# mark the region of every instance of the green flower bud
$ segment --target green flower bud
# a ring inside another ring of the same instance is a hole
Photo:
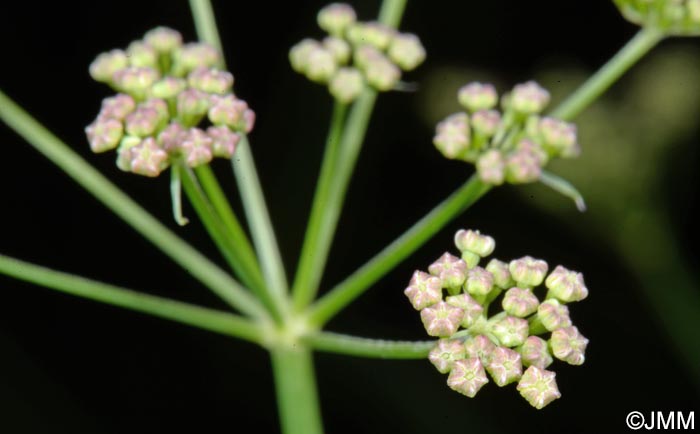
[[[147,67],[138,67],[130,66],[116,71],[113,76],[113,82],[116,88],[125,93],[129,94],[137,100],[142,100],[146,98],[152,85],[159,79],[159,74],[157,70]]]
[[[361,23],[357,22],[349,26],[347,30],[346,36],[350,43],[356,46],[365,45],[370,45],[379,50],[383,51],[387,49],[395,34],[395,31],[389,27],[377,22],[371,22]]]
[[[346,65],[349,61],[351,57],[352,51],[351,46],[344,40],[340,38],[331,36],[324,38],[322,43],[324,48],[332,54],[334,59],[337,64],[342,65]]]
[[[143,107],[144,108],[154,109],[158,114],[159,120],[159,124],[158,129],[165,125],[169,119],[170,115],[167,103],[163,100],[158,98],[151,98],[142,103],[138,106],[139,108]]]
[[[544,369],[553,363],[553,358],[549,351],[548,345],[546,341],[536,336],[529,336],[523,344],[523,345],[517,348],[520,353],[522,358],[522,363],[526,366],[535,366],[541,369]]]
[[[577,142],[577,134],[575,125],[549,117],[545,117],[539,120],[538,128],[541,139],[542,146],[550,155],[566,157],[573,157],[578,156],[580,152],[580,148]]]
[[[220,96],[214,95],[211,99],[211,106],[208,112],[208,117],[211,122],[216,125],[226,125],[236,132],[243,132],[248,133],[252,130],[255,120],[255,113],[250,109],[245,101],[237,98],[233,95]]]
[[[178,118],[186,125],[196,125],[201,119],[210,110],[210,96],[206,93],[196,89],[188,89],[178,94],[176,103]],[[215,123],[212,119],[212,123]]]
[[[190,167],[196,167],[200,165],[207,164],[213,159],[212,144],[212,138],[199,128],[191,128],[183,134],[180,149],[186,164]]]
[[[553,332],[550,341],[551,348],[555,357],[572,365],[580,365],[584,363],[585,359],[585,350],[589,341],[582,335],[581,335],[576,327],[572,326],[558,329]]]
[[[444,253],[440,258],[429,266],[428,271],[434,276],[439,277],[442,282],[442,285],[449,290],[458,290],[465,281],[467,274],[467,264],[462,260],[448,253]]]
[[[545,285],[549,290],[550,295],[565,303],[580,301],[584,299],[588,296],[588,290],[584,283],[583,274],[568,270],[559,264],[550,274],[545,281]]]
[[[465,154],[469,149],[471,141],[470,134],[469,118],[466,113],[456,113],[448,117],[437,125],[433,142],[436,147],[446,158],[455,159]]]
[[[119,169],[123,171],[127,172],[131,170],[131,164],[132,160],[131,149],[135,147],[141,143],[142,139],[136,136],[129,136],[127,135],[122,138],[117,149],[117,157],[116,164]]]
[[[509,347],[515,347],[523,344],[528,335],[528,321],[524,319],[511,316],[505,316],[492,324],[490,329],[492,334],[497,338],[502,346]]]
[[[541,369],[535,366],[530,366],[524,373],[517,386],[517,390],[534,408],[541,409],[556,399],[561,397],[555,380],[556,374],[553,372]]]
[[[493,276],[483,268],[477,266],[468,270],[465,286],[467,292],[475,296],[484,296],[491,292],[493,288]]]
[[[139,106],[136,110],[127,116],[125,120],[125,125],[127,134],[140,137],[146,137],[155,133],[160,123],[160,117],[158,112],[155,108]]]
[[[482,257],[488,256],[495,250],[495,240],[491,237],[487,235],[483,235],[477,230],[468,230],[460,229],[455,233],[454,241],[457,248],[461,251],[470,251]]]
[[[307,54],[305,73],[306,76],[309,80],[323,84],[326,84],[330,78],[334,75],[338,68],[333,53],[319,45],[318,47],[312,48]]]
[[[491,149],[480,155],[476,163],[477,172],[481,180],[485,183],[495,185],[501,185],[505,181],[506,169],[506,162],[501,151],[495,149]]]
[[[700,35],[700,6],[698,0],[660,0],[656,1],[638,0],[614,0],[625,19],[643,27],[649,27],[660,30],[667,35],[684,36],[695,36]]]
[[[543,281],[547,273],[548,267],[547,263],[542,260],[536,259],[530,256],[526,256],[519,259],[511,261],[509,265],[509,270],[513,279],[521,287],[534,287],[540,285]]]
[[[168,76],[153,84],[151,88],[151,96],[158,98],[167,99],[175,98],[180,93],[186,89],[186,82],[184,79]]]
[[[492,274],[494,280],[494,284],[500,288],[505,289],[509,288],[513,286],[514,282],[510,274],[509,268],[508,264],[497,259],[493,259],[486,265],[486,270]]]
[[[187,77],[187,81],[190,87],[210,94],[217,94],[222,95],[230,92],[234,81],[233,75],[226,71],[218,70],[214,68],[199,67],[190,72]]]
[[[536,160],[538,165],[541,167],[545,166],[549,159],[549,156],[539,143],[529,139],[525,138],[518,141],[515,147],[516,152],[523,152],[531,154]]]
[[[430,352],[428,357],[430,362],[434,365],[439,372],[444,374],[450,372],[456,361],[464,359],[466,354],[463,343],[458,340],[444,339],[440,339],[435,347]]]
[[[535,182],[540,178],[542,170],[540,160],[537,156],[531,152],[521,150],[517,150],[506,157],[506,180],[510,183],[515,184],[519,184]]]
[[[540,113],[548,104],[550,100],[550,93],[534,81],[529,81],[525,83],[516,85],[507,99],[507,103],[508,107],[517,112],[523,114],[533,114]]]
[[[459,103],[468,110],[472,112],[483,110],[491,109],[496,106],[498,99],[498,95],[494,86],[490,84],[485,84],[478,82],[472,82],[459,89],[458,94]]]
[[[492,137],[498,129],[501,123],[501,116],[499,112],[495,110],[478,110],[473,113],[471,119],[472,127],[476,133],[486,138]]]
[[[507,291],[502,301],[503,309],[509,314],[514,316],[523,318],[537,311],[537,307],[539,306],[539,301],[530,289],[525,289],[514,287]]]
[[[339,69],[330,81],[329,86],[329,91],[334,98],[339,101],[346,104],[350,103],[356,99],[365,87],[363,76],[357,69],[347,67]]]
[[[128,114],[130,114],[135,109],[136,105],[135,101],[131,96],[124,94],[118,94],[103,100],[101,105],[100,116],[103,117],[119,120],[124,120]]]
[[[312,50],[320,48],[321,46],[318,41],[308,38],[307,38],[294,45],[290,50],[289,57],[290,63],[293,69],[298,73],[305,74],[306,72],[309,61],[309,55]]]
[[[207,129],[207,133],[212,140],[212,148],[213,156],[229,159],[232,157],[235,152],[236,147],[241,138],[240,134],[234,132],[225,126],[211,126]]]
[[[420,310],[442,301],[442,283],[439,278],[420,271],[415,271],[409,283],[409,285],[403,292],[408,298],[415,310]]]
[[[367,61],[364,67],[365,76],[367,83],[379,91],[388,91],[393,89],[401,78],[401,70],[392,63],[382,55],[382,56],[371,59]]]
[[[178,48],[182,45],[182,35],[177,31],[167,27],[159,26],[147,32],[144,36],[144,41],[161,54],[167,54]]]
[[[488,381],[482,364],[478,358],[471,358],[463,360],[459,360],[455,362],[448,378],[447,383],[450,388],[470,398],[475,396],[478,392]]]
[[[101,116],[97,116],[99,117],[84,129],[89,142],[91,150],[96,153],[105,152],[116,148],[122,139],[123,133],[123,126],[120,120]]]
[[[422,322],[427,332],[430,336],[441,337],[449,337],[456,333],[464,316],[464,311],[458,308],[441,301],[429,307],[422,309],[420,312]]]
[[[158,146],[154,138],[148,137],[135,146],[129,149],[129,153],[131,157],[131,161],[129,165],[131,172],[141,175],[151,177],[156,177],[169,166],[169,157],[167,153]]]
[[[464,316],[460,326],[468,328],[475,324],[482,317],[483,311],[483,307],[469,295],[464,293],[446,297],[445,301],[451,305],[459,308],[464,311]]]
[[[362,70],[366,69],[366,68],[369,63],[378,59],[386,59],[381,51],[372,46],[368,45],[361,45],[355,49],[354,56],[354,62],[357,67]]]
[[[188,43],[174,50],[172,56],[173,63],[171,71],[173,75],[180,77],[185,76],[190,72],[197,68],[201,67],[208,68],[216,66],[221,59],[221,57],[217,50],[213,46],[203,43]]]
[[[342,36],[347,28],[356,21],[356,14],[354,10],[350,5],[343,3],[332,3],[320,10],[317,16],[317,21],[320,28],[335,36]]]
[[[426,53],[425,49],[416,35],[403,33],[405,34],[399,34],[393,37],[388,48],[388,55],[391,60],[402,69],[406,71],[411,71],[421,64],[426,59]]]
[[[493,351],[490,361],[486,366],[486,369],[489,373],[496,384],[501,387],[519,380],[522,375],[522,366],[520,354],[513,350],[507,348],[499,347]]]
[[[537,310],[537,315],[536,319],[549,331],[554,331],[561,328],[569,327],[572,325],[568,307],[559,303],[559,301],[555,299],[549,299],[540,304]]]
[[[476,358],[481,361],[483,365],[487,365],[490,363],[492,354],[497,348],[495,344],[487,337],[483,335],[477,335],[466,340],[464,344],[467,358]]]
[[[127,67],[129,63],[126,53],[122,50],[115,49],[98,55],[94,61],[90,64],[89,71],[91,77],[98,82],[111,83],[115,73]]]
[[[158,52],[152,47],[140,40],[138,41],[133,41],[127,49],[127,55],[129,58],[129,64],[134,67],[144,67],[158,69]]]

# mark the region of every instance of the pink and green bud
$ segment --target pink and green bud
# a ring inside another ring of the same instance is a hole
[[[472,119],[472,127],[476,133],[486,138],[492,137],[497,131],[501,123],[501,114],[495,110],[478,110],[472,114],[471,121]]]
[[[442,301],[442,283],[439,278],[420,271],[415,271],[409,283],[409,285],[403,292],[408,298],[415,310],[420,310]]]
[[[219,53],[213,46],[203,43],[189,43],[180,47],[173,51],[173,58],[172,73],[177,76],[185,76],[196,68],[203,67],[207,68],[216,66],[222,58]]]
[[[517,386],[517,390],[534,408],[541,409],[556,399],[561,397],[555,379],[556,373],[542,369],[535,366],[530,366],[524,373]]]
[[[585,359],[585,351],[589,340],[582,335],[575,326],[556,329],[550,339],[550,344],[555,357],[572,365],[580,365],[584,363]]]
[[[164,26],[159,26],[147,32],[144,36],[144,41],[161,54],[167,54],[178,48],[182,45],[182,36],[178,31]]]
[[[542,260],[536,259],[530,256],[526,256],[516,260],[512,260],[509,264],[509,270],[512,277],[518,286],[523,287],[534,287],[539,285],[543,282],[548,270],[548,266],[546,262]]]
[[[446,157],[450,159],[455,159],[465,154],[469,149],[471,141],[470,133],[469,116],[465,113],[455,113],[439,123],[436,128],[436,133],[433,139],[433,142],[437,149]]]
[[[290,64],[295,71],[299,73],[305,74],[309,63],[309,56],[312,51],[321,47],[319,42],[310,38],[306,38],[293,46],[290,50],[289,55]]]
[[[464,344],[465,351],[468,358],[476,358],[481,361],[484,366],[489,364],[493,353],[497,347],[489,338],[483,335],[477,335],[466,340]]]
[[[475,324],[482,316],[484,308],[468,294],[460,294],[446,297],[445,301],[451,305],[459,308],[464,311],[464,316],[460,326],[468,328]]]
[[[164,124],[169,120],[170,115],[167,103],[163,99],[157,98],[151,98],[140,104],[137,109],[140,108],[148,108],[156,110],[158,114],[160,123]]]
[[[492,274],[494,283],[497,286],[502,289],[506,289],[512,287],[514,283],[510,273],[508,264],[497,259],[493,259],[489,261],[485,269]]]
[[[127,116],[125,120],[125,127],[127,134],[140,137],[146,137],[154,134],[158,128],[161,122],[161,118],[156,108],[139,106],[136,110]]]
[[[332,3],[321,9],[317,16],[317,21],[320,28],[330,34],[337,36],[342,36],[347,28],[355,22],[357,18],[354,10],[350,5],[343,3]]]
[[[158,98],[167,99],[175,98],[179,94],[184,91],[187,85],[186,81],[184,79],[168,76],[153,84],[151,88],[151,96]]]
[[[363,77],[358,69],[347,67],[338,70],[329,83],[329,91],[335,99],[345,104],[351,103],[353,101],[358,97],[364,88],[365,85]]]
[[[128,114],[134,111],[136,104],[134,100],[131,96],[124,94],[117,94],[113,96],[106,98],[102,101],[100,116],[120,120],[124,120]]]
[[[389,27],[377,22],[368,22],[364,23],[356,22],[348,27],[346,35],[347,39],[355,46],[366,45],[372,46],[379,50],[383,51],[387,49],[395,34],[395,31]]]
[[[401,78],[401,72],[399,68],[382,55],[382,56],[369,60],[364,66],[364,72],[367,83],[379,91],[388,91],[393,89]]]
[[[230,159],[235,152],[236,147],[241,138],[240,134],[234,132],[225,126],[211,126],[207,129],[207,133],[212,140],[212,152],[214,157],[217,157]]]
[[[440,339],[435,347],[430,352],[428,358],[430,362],[434,365],[439,372],[444,374],[450,372],[456,361],[464,359],[466,355],[464,345],[460,340],[444,339]]]
[[[505,181],[506,169],[506,164],[505,159],[501,151],[495,149],[491,149],[480,155],[476,162],[476,168],[480,179],[485,183],[493,185],[501,185]]]
[[[490,330],[493,335],[497,338],[502,346],[509,347],[515,347],[523,344],[528,336],[529,325],[527,320],[510,316],[506,316],[499,319],[491,325]]]
[[[566,305],[562,305],[557,299],[549,299],[540,304],[537,311],[536,321],[539,321],[546,330],[550,331],[554,331],[561,328],[569,327],[572,325],[569,313],[569,309]]]
[[[523,345],[517,348],[520,353],[522,358],[522,363],[526,366],[535,366],[541,369],[547,368],[553,361],[552,355],[550,353],[547,342],[541,338],[536,336],[529,336],[523,344]]]
[[[205,114],[209,111],[210,105],[210,96],[205,92],[195,89],[187,89],[177,95],[177,99],[176,103],[178,118],[186,125],[194,125],[198,123]]]
[[[129,153],[131,157],[131,161],[129,165],[131,172],[141,175],[151,177],[156,177],[169,166],[169,156],[163,149],[159,147],[154,138],[148,137],[135,146],[129,149]]]
[[[131,169],[131,164],[132,160],[131,149],[135,147],[141,143],[142,139],[136,136],[129,136],[127,135],[122,138],[117,149],[117,155],[116,164],[119,169],[128,173]]]
[[[508,98],[508,104],[509,108],[519,113],[526,114],[533,114],[540,113],[548,104],[550,100],[550,93],[534,81],[530,81],[515,86]]]
[[[440,278],[444,287],[450,290],[459,289],[464,282],[467,276],[467,264],[462,260],[448,253],[444,253],[439,259],[430,265],[428,269],[431,274]]]
[[[490,84],[486,84],[478,82],[472,82],[460,88],[458,92],[458,100],[460,104],[468,110],[472,112],[491,109],[496,106],[498,99],[498,95],[494,86]]]
[[[464,311],[458,308],[441,301],[429,307],[422,309],[420,312],[422,322],[427,332],[430,336],[441,337],[449,337],[455,334],[459,327],[464,317]]]
[[[90,65],[89,70],[90,75],[95,81],[106,83],[111,83],[116,72],[125,68],[130,64],[127,55],[123,50],[116,49],[98,55]]]
[[[519,380],[522,375],[522,368],[521,357],[519,353],[510,349],[501,347],[497,347],[491,355],[490,362],[486,365],[486,369],[489,373],[496,384],[501,387]]]
[[[307,62],[304,71],[306,77],[310,80],[318,83],[325,84],[331,79],[337,70],[338,66],[335,60],[333,53],[319,45],[319,46],[310,49],[307,56]]]
[[[553,270],[545,280],[545,284],[549,291],[549,295],[554,297],[564,303],[576,302],[585,299],[588,295],[588,290],[585,284],[581,273],[569,270],[560,265]]]
[[[183,138],[184,138],[185,130],[182,125],[176,122],[172,122],[161,131],[158,136],[158,144],[167,152],[171,154],[179,152]]]
[[[495,250],[495,240],[490,236],[481,234],[479,230],[467,230],[461,229],[456,232],[454,239],[456,247],[461,251],[470,251],[482,257],[489,256]]]
[[[129,59],[129,65],[136,67],[145,67],[158,69],[158,52],[148,44],[139,40],[131,43],[127,49],[127,55]]]
[[[361,45],[355,49],[354,56],[354,62],[357,67],[361,69],[365,69],[367,65],[371,62],[382,58],[386,59],[382,52],[372,46],[368,45]]]
[[[100,116],[84,129],[87,136],[91,150],[96,153],[105,152],[116,148],[119,144],[123,135],[123,126],[121,121],[117,119]]]
[[[411,71],[423,63],[426,57],[426,51],[417,35],[404,33],[393,37],[388,48],[388,55],[391,60],[402,69],[406,71]]]
[[[138,67],[130,66],[114,73],[113,80],[114,84],[120,91],[128,94],[139,100],[143,100],[147,96],[152,85],[159,79],[159,72],[153,68],[147,67]]]
[[[484,296],[490,293],[493,288],[493,276],[486,270],[480,267],[476,266],[468,270],[466,281],[464,285],[465,288],[468,293],[474,296]]]
[[[338,65],[346,65],[349,61],[352,54],[352,50],[350,45],[343,39],[331,36],[324,38],[322,43],[324,48],[332,54],[334,59]]]
[[[214,68],[199,67],[190,72],[187,77],[187,81],[190,87],[210,94],[217,94],[222,95],[228,93],[233,86],[234,78],[232,74],[226,71],[222,71]]]
[[[237,98],[233,95],[227,95],[225,96],[213,96],[211,108],[208,113],[209,120],[216,125],[224,125],[228,126],[233,130],[237,132],[243,132],[248,133],[252,130],[255,120],[255,113],[250,109],[245,101]]]
[[[517,150],[507,156],[506,161],[506,179],[509,183],[516,184],[521,184],[535,182],[540,178],[542,170],[540,158],[535,154],[526,150]]]
[[[521,318],[528,316],[537,311],[537,307],[539,306],[539,301],[530,289],[526,289],[514,287],[510,289],[506,292],[502,302],[503,309],[509,314]]]
[[[538,128],[543,147],[552,155],[567,157],[574,157],[580,154],[580,149],[577,140],[577,130],[574,124],[565,122],[551,117],[545,117],[539,120]]]
[[[477,358],[468,358],[470,359],[459,360],[455,362],[449,375],[447,383],[450,388],[470,398],[474,397],[483,386],[488,383],[488,379],[481,361]]]
[[[212,146],[213,141],[205,132],[198,128],[191,128],[183,134],[180,149],[186,164],[190,167],[196,167],[200,165],[209,163],[213,159]]]

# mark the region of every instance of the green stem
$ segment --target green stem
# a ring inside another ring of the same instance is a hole
[[[243,202],[248,223],[252,233],[254,243],[260,259],[269,294],[277,309],[283,313],[287,311],[288,305],[287,295],[288,291],[287,278],[272,224],[266,204],[247,137],[244,134],[239,143],[235,156],[231,162]]]
[[[5,122],[37,150],[49,159],[108,208],[187,271],[233,307],[244,313],[259,317],[266,317],[265,311],[258,301],[247,292],[238,282],[169,230],[55,136],[0,91],[0,118]]]
[[[396,341],[365,338],[334,333],[328,332],[322,332],[308,336],[303,339],[316,350],[333,353],[370,358],[393,359],[425,359],[430,351],[435,345],[436,341]]]
[[[219,64],[219,68],[226,69],[226,65],[223,53],[223,49],[217,27],[215,17],[210,0],[190,0],[189,2],[195,24],[197,34],[200,40],[214,46],[221,55]]]
[[[422,245],[454,218],[474,203],[492,188],[481,182],[475,174],[466,183],[398,238],[350,276],[339,284],[312,306],[309,318],[311,323],[317,326],[321,326],[370,287],[374,283],[387,273]]]
[[[259,327],[251,321],[237,315],[193,305],[170,299],[142,293],[63,272],[57,271],[9,257],[0,254],[0,273],[31,283],[72,295],[124,308],[221,334],[244,339],[260,344],[265,340]]]
[[[406,6],[407,0],[385,0],[382,4],[379,14],[379,21],[385,25],[396,29],[400,23],[402,17]]]
[[[284,434],[323,434],[323,429],[318,396],[315,379],[312,352],[303,345],[296,345],[291,348],[279,348],[271,350],[271,359],[275,382],[281,427]]]
[[[329,235],[322,236],[320,229],[327,226],[321,222],[330,215],[326,212],[331,200],[331,187],[338,163],[339,149],[339,142],[342,134],[347,106],[336,101],[334,108],[322,163],[321,170],[317,183],[312,207],[293,287],[293,300],[295,309],[300,310],[313,300],[316,292],[311,282],[320,281],[325,256],[316,254],[321,239],[330,239]]]
[[[612,58],[572,94],[555,109],[551,112],[552,116],[565,120],[573,119],[599,97],[631,67],[653,48],[663,39],[664,34],[655,29],[648,27],[641,30]]]

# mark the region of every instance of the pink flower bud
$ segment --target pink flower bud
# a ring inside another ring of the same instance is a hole
[[[514,316],[523,318],[537,311],[539,301],[530,289],[524,289],[515,287],[508,290],[505,295],[502,302],[503,309],[509,314]]]
[[[343,3],[332,3],[320,10],[317,16],[317,21],[320,28],[333,35],[342,36],[347,28],[356,21],[356,14],[354,10],[350,5]]]
[[[561,328],[570,327],[572,324],[569,314],[569,310],[567,306],[560,304],[558,300],[554,299],[550,299],[541,303],[537,311],[537,318],[548,331],[554,331]]]
[[[99,82],[109,83],[112,82],[114,74],[128,66],[128,58],[125,52],[122,50],[115,49],[98,55],[94,61],[90,64],[89,71],[90,74],[93,79]]]
[[[322,43],[324,48],[332,54],[334,59],[336,63],[340,65],[344,65],[348,63],[350,59],[352,52],[351,46],[343,39],[331,36],[324,38]]]
[[[535,182],[540,178],[542,169],[540,160],[537,155],[527,151],[521,150],[516,150],[508,155],[506,159],[506,179],[509,183],[516,184],[521,184]]]
[[[556,155],[566,157],[575,157],[581,152],[577,140],[577,133],[575,124],[565,122],[551,117],[544,117],[539,122],[539,132],[542,139],[542,144],[547,151],[552,155]]]
[[[450,305],[444,302],[439,302],[429,307],[425,308],[420,311],[421,319],[426,330],[430,336],[443,337],[448,337],[453,335],[459,327],[464,316],[464,311],[456,307]]]
[[[463,343],[459,340],[444,339],[440,339],[435,347],[430,352],[428,357],[430,362],[433,364],[440,373],[448,373],[452,368],[456,361],[464,359],[466,354]]]
[[[92,151],[96,153],[105,152],[116,148],[122,139],[123,133],[123,126],[120,120],[98,115],[98,118],[85,128],[85,131]]]
[[[522,371],[521,356],[515,351],[507,348],[497,347],[490,356],[490,361],[486,366],[487,370],[496,384],[501,387],[511,383],[520,379],[522,375]]]
[[[393,37],[388,48],[388,55],[391,60],[402,69],[406,71],[411,71],[421,64],[426,59],[426,51],[417,35],[404,33]]]
[[[170,116],[169,109],[167,103],[163,99],[155,98],[150,98],[138,106],[137,110],[140,108],[145,108],[152,109],[156,111],[158,115],[160,124],[164,124],[168,121]]]
[[[178,119],[186,125],[196,125],[202,117],[209,111],[210,105],[210,98],[208,94],[196,89],[187,89],[177,95],[177,109]]]
[[[474,397],[477,393],[488,381],[481,361],[477,358],[471,358],[463,360],[457,360],[454,364],[448,378],[447,383],[450,388],[468,397]]]
[[[512,91],[509,98],[509,107],[517,112],[525,114],[535,114],[540,112],[548,105],[550,98],[549,92],[533,81],[529,81],[525,83],[516,85]]]
[[[476,165],[478,176],[485,183],[495,185],[500,185],[504,183],[506,172],[506,164],[504,156],[500,150],[490,149],[479,156]]]
[[[477,230],[468,230],[460,229],[455,233],[454,241],[457,248],[461,251],[470,251],[482,257],[488,256],[495,250],[495,240],[490,236],[482,234]]]
[[[147,32],[144,36],[144,41],[160,53],[165,54],[169,53],[178,48],[182,45],[182,35],[177,31],[167,27],[159,26]]]
[[[497,259],[493,259],[489,261],[485,269],[492,274],[494,281],[495,285],[502,289],[506,289],[512,287],[514,283],[509,270],[508,264]]]
[[[469,295],[465,293],[446,297],[445,301],[451,305],[459,308],[464,311],[464,316],[460,326],[468,328],[475,324],[482,317],[483,311],[483,307]]]
[[[555,357],[572,365],[580,365],[584,363],[585,359],[585,350],[589,340],[582,335],[575,326],[556,329],[552,334],[550,341],[552,351]]]
[[[226,71],[222,71],[214,68],[198,67],[193,70],[187,77],[187,81],[190,87],[207,93],[223,95],[231,90],[234,80],[234,78],[232,74]]]
[[[509,265],[509,270],[512,277],[519,286],[524,287],[534,287],[540,285],[543,281],[547,273],[548,267],[547,263],[542,260],[536,259],[530,256],[526,256],[519,259],[511,261]]]
[[[545,284],[548,289],[550,294],[562,302],[566,303],[578,301],[585,299],[588,295],[588,290],[584,282],[582,273],[571,271],[559,265],[552,271],[545,281]]]
[[[400,79],[401,75],[399,68],[392,63],[382,55],[382,56],[371,59],[366,62],[363,69],[367,83],[379,91],[388,91],[393,89]]]
[[[127,55],[129,58],[129,64],[134,67],[144,67],[158,69],[158,53],[154,48],[142,41],[133,41],[127,49]]]
[[[212,149],[214,157],[218,157],[230,159],[235,152],[236,146],[240,140],[240,135],[232,131],[227,126],[211,126],[207,129],[207,133],[212,140]]]
[[[499,112],[495,110],[478,110],[472,114],[472,127],[476,133],[484,137],[489,138],[493,136],[499,128],[501,121],[501,116]]]
[[[354,61],[356,66],[361,69],[364,70],[370,62],[380,59],[385,58],[382,52],[370,45],[361,45],[355,49],[354,56]]]
[[[209,163],[213,159],[212,146],[212,140],[205,132],[198,128],[191,128],[184,133],[180,148],[186,164],[190,167],[195,167],[200,165]]]
[[[154,134],[159,125],[160,117],[158,112],[155,108],[139,106],[136,110],[127,116],[125,120],[126,132],[130,135],[141,137],[145,137]]]
[[[492,84],[485,84],[478,82],[472,82],[459,89],[458,94],[459,103],[468,110],[472,112],[483,110],[492,109],[497,104],[498,96],[496,89]]]
[[[448,117],[437,125],[433,142],[437,149],[446,157],[452,159],[458,158],[465,154],[468,150],[471,142],[469,119],[466,113],[457,113]]]
[[[466,340],[464,344],[467,357],[479,359],[484,365],[488,365],[490,362],[492,354],[496,350],[496,345],[487,337],[483,335],[478,335]]]
[[[211,101],[212,103],[208,113],[209,120],[216,125],[224,125],[228,126],[233,130],[237,132],[244,132],[249,133],[252,129],[254,124],[255,116],[253,111],[249,109],[248,104],[243,100],[237,98],[233,95],[228,95],[224,96],[213,96]]]
[[[365,86],[362,74],[356,68],[341,68],[333,77],[329,84],[329,91],[338,101],[347,104],[355,100],[360,94]]]
[[[535,366],[530,366],[524,373],[518,384],[517,389],[520,393],[534,408],[541,409],[556,399],[561,397],[555,380],[556,374],[553,372],[541,369]]]
[[[493,276],[486,270],[477,266],[468,270],[465,286],[466,291],[470,294],[477,296],[484,296],[490,293],[493,288]]]
[[[122,120],[135,109],[136,105],[134,100],[131,96],[124,94],[117,94],[115,95],[104,99],[101,106],[100,115],[104,117]]]
[[[442,301],[442,283],[439,278],[430,275],[420,271],[415,271],[409,283],[409,286],[403,291],[408,298],[415,310],[420,310]]]
[[[439,259],[429,266],[428,270],[431,274],[440,278],[444,287],[451,289],[458,288],[463,284],[466,278],[467,270],[467,264],[462,260],[448,253],[444,253]]]
[[[150,88],[159,78],[159,74],[157,70],[149,67],[138,67],[130,66],[116,71],[113,76],[114,85],[121,91],[129,94],[138,100],[141,100],[145,98]]]
[[[529,336],[523,344],[523,345],[518,348],[522,358],[522,363],[526,366],[535,366],[541,369],[544,369],[549,366],[554,361],[549,351],[548,345],[546,341],[536,336]]]
[[[159,133],[158,138],[158,144],[167,152],[171,154],[178,152],[185,134],[185,130],[182,125],[176,122],[172,122]]]
[[[135,146],[129,149],[129,153],[131,157],[130,169],[133,173],[150,177],[155,177],[168,167],[169,161],[168,154],[158,146],[154,138],[148,137]]]
[[[491,332],[499,341],[502,346],[509,347],[515,347],[523,344],[528,335],[528,321],[524,319],[511,316],[505,316],[491,325]]]
[[[131,149],[135,147],[141,143],[142,139],[136,136],[129,136],[127,135],[122,138],[117,149],[117,157],[116,164],[119,169],[128,173],[131,169],[131,164],[132,160]]]
[[[216,49],[212,46],[204,43],[189,43],[180,47],[173,51],[173,62],[172,71],[175,76],[185,76],[191,71],[199,67],[203,67],[207,68],[216,66],[220,59],[220,55]]]

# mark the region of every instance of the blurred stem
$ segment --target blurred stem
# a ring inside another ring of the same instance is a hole
[[[31,283],[72,295],[170,320],[202,329],[254,342],[259,344],[263,342],[262,332],[256,324],[240,316],[189,304],[174,300],[142,293],[29,263],[0,254],[0,273]]]
[[[393,242],[376,255],[372,259],[335,287],[312,306],[309,318],[311,323],[317,326],[322,325],[369,288],[373,284],[421,246],[453,219],[469,207],[490,190],[490,186],[481,182],[477,176],[473,175],[466,183],[436,207]]]
[[[347,105],[337,102],[334,106],[331,122],[331,126],[328,134],[320,173],[317,183],[311,211],[293,287],[293,296],[294,308],[298,311],[310,303],[315,296],[316,292],[311,282],[320,280],[325,260],[323,255],[316,254],[318,245],[322,239],[330,239],[332,235],[324,234],[320,231],[324,228],[332,230],[332,226],[323,220],[331,217],[326,211],[329,202],[333,199],[330,195],[332,182],[338,165],[339,150],[339,143],[343,130]]]
[[[314,349],[326,352],[369,358],[394,359],[425,359],[428,355],[430,351],[435,345],[437,341],[397,341],[365,338],[329,332],[322,332],[305,337],[304,341],[311,345]]]
[[[215,17],[210,0],[190,0],[189,2],[197,34],[200,40],[214,46],[221,55],[219,65],[222,69],[226,69],[226,63],[223,54],[223,49],[217,27]]]
[[[263,318],[267,316],[264,309],[256,299],[242,286],[229,275],[168,229],[56,137],[4,94],[0,90],[0,118],[5,122],[37,150],[49,159],[108,208],[187,271],[233,307],[246,314]]]
[[[571,120],[579,114],[600,96],[628,70],[663,39],[663,33],[650,27],[645,27],[638,32],[624,47],[571,95],[552,111],[551,116],[565,120]]]
[[[407,0],[385,0],[382,4],[379,14],[379,21],[385,25],[396,29],[400,23],[402,17],[406,6]]]

